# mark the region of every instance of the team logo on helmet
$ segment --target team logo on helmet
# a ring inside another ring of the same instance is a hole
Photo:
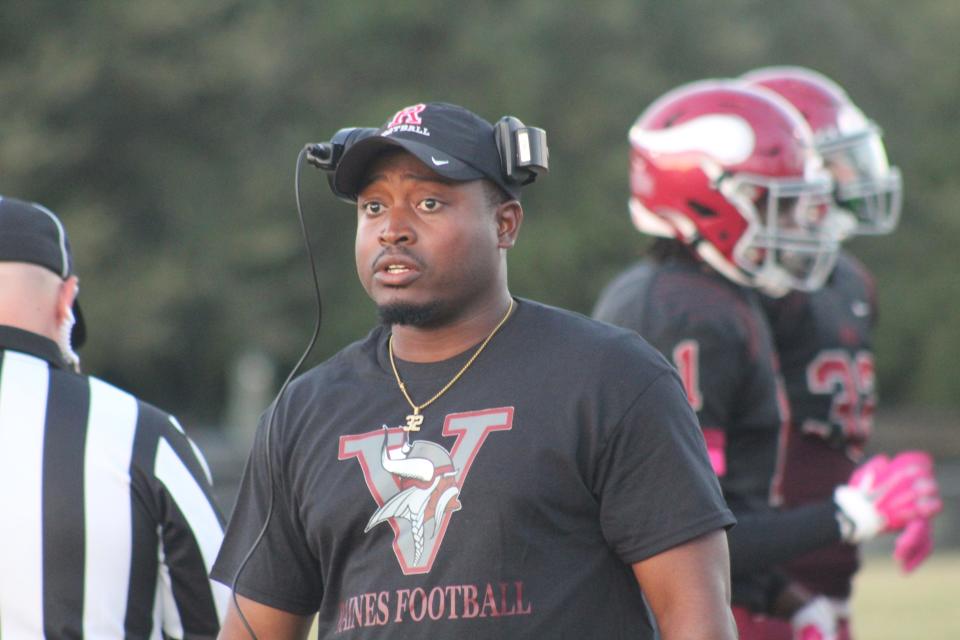
[[[378,507],[368,520],[364,532],[368,533],[384,522],[394,531],[393,549],[404,575],[430,572],[453,513],[461,509],[460,491],[479,450],[491,432],[512,429],[513,407],[505,407],[474,412],[451,414],[446,417],[442,432],[443,436],[456,438],[449,451],[440,445],[426,440],[407,441],[408,434],[400,427],[391,428],[385,427],[367,433],[341,436],[338,459],[356,458],[360,464],[368,488]]]
[[[701,161],[703,156],[716,160],[725,164],[738,164],[745,161],[754,153],[756,146],[756,135],[750,124],[743,118],[734,114],[707,114],[665,129],[648,130],[636,124],[632,127],[629,134],[630,141],[634,144],[646,148],[654,155],[671,155],[675,158],[680,157],[681,161],[685,154],[693,162]]]

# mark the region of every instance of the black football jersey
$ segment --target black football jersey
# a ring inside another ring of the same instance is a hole
[[[756,293],[740,287],[691,259],[675,257],[660,262],[645,259],[620,275],[602,292],[594,311],[595,318],[635,330],[666,356],[676,366],[711,448],[721,445],[725,454],[722,468],[717,469],[727,502],[735,512],[769,509],[771,484],[776,471],[778,445],[785,418],[782,393],[772,339]],[[721,438],[711,443],[711,436]]]
[[[781,299],[764,301],[778,352],[792,415],[782,471],[775,489],[777,501],[788,508],[830,499],[835,487],[847,481],[861,457],[864,446],[872,431],[876,394],[871,336],[876,317],[875,293],[873,279],[862,265],[848,254],[841,254],[833,273],[822,289],[810,294],[795,292]],[[789,573],[811,589],[836,597],[847,597],[850,592],[850,580],[858,567],[856,549],[848,545],[838,544],[803,556],[788,565]]]

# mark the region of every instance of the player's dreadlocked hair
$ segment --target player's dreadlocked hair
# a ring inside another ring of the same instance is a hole
[[[679,241],[672,238],[655,238],[647,251],[648,256],[658,263],[662,263],[673,260],[691,261],[700,262],[691,247]]]

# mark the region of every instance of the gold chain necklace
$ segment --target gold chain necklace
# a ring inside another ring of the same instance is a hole
[[[505,323],[512,311],[515,302],[511,298],[507,312],[460,370],[438,392],[425,402],[419,405],[413,402],[398,372],[395,362],[392,345],[393,335],[391,334],[388,339],[388,351],[390,364],[397,383],[402,394],[414,412],[406,416],[406,424],[402,427],[405,432],[419,431],[424,418],[421,411],[439,398],[453,386],[474,362],[490,341]]]

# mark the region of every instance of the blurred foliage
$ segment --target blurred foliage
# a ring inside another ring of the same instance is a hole
[[[190,419],[212,422],[221,417],[229,364],[242,349],[255,348],[274,355],[282,367],[293,364],[311,332],[314,303],[294,206],[293,167],[304,142],[325,139],[343,125],[378,125],[398,108],[418,101],[443,100],[464,104],[492,121],[508,112],[549,131],[552,175],[527,191],[525,230],[510,259],[513,292],[588,313],[600,287],[641,251],[644,241],[630,226],[626,212],[627,128],[650,100],[677,84],[705,77],[734,75],[768,64],[800,64],[818,69],[843,84],[864,110],[885,127],[888,151],[905,173],[906,205],[901,227],[893,237],[855,241],[851,248],[876,272],[880,288],[879,379],[885,401],[960,408],[960,378],[952,370],[960,358],[960,284],[953,242],[960,237],[960,217],[952,212],[960,193],[955,34],[960,30],[960,5],[952,0],[760,2],[752,0],[650,0],[485,2],[255,2],[251,0],[68,3],[37,0],[0,6],[0,193],[39,201],[59,212],[73,237],[91,338],[84,354],[86,368]],[[351,250],[354,222],[351,208],[330,196],[323,177],[307,168],[301,186],[324,293],[325,324],[313,363],[365,334],[374,321],[373,309],[356,279]]]

